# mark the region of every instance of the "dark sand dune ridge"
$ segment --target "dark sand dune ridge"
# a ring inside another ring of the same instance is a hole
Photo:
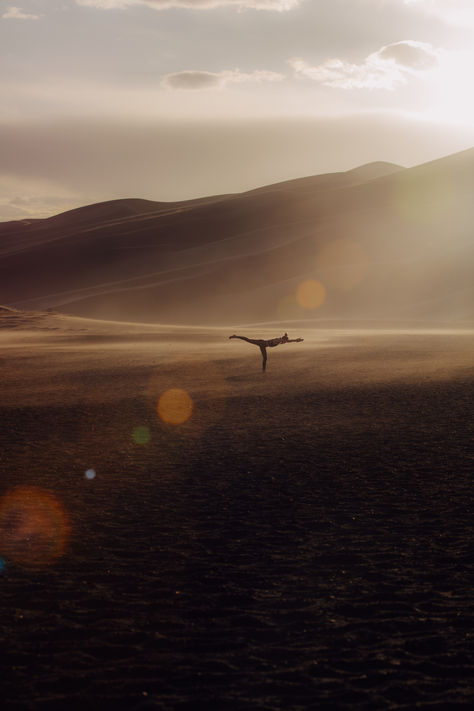
[[[367,319],[372,318],[467,321],[472,323],[474,298],[472,277],[474,208],[471,197],[474,179],[474,149],[408,170],[380,162],[347,172],[299,179],[242,193],[169,204],[137,200],[120,200],[82,208],[48,219],[0,224],[0,263],[4,304],[30,309],[52,308],[84,316],[165,323],[189,323],[218,324],[317,318]],[[297,299],[300,285],[306,282],[321,284],[325,291],[322,299]]]

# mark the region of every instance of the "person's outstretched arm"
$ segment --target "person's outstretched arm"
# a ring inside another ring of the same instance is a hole
[[[287,343],[288,342],[300,342],[304,341],[304,339],[300,337],[301,338],[293,339],[288,339]]]

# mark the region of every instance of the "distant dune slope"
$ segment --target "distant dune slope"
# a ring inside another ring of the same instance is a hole
[[[407,170],[388,163],[374,163],[346,172],[302,178],[233,195],[224,195],[169,204],[136,199],[111,201],[76,209],[48,219],[0,223],[1,302],[22,309],[54,309],[87,317],[169,323],[221,324],[308,318],[381,319],[474,321],[474,296],[472,270],[474,259],[473,223],[474,149]]]

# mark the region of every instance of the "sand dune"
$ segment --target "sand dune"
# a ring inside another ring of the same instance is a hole
[[[264,321],[290,322],[299,319],[381,319],[472,322],[474,300],[472,274],[473,246],[471,232],[474,210],[471,199],[474,176],[474,149],[409,170],[381,162],[343,173],[311,177],[257,189],[241,194],[168,204],[137,200],[114,201],[82,208],[49,219],[0,225],[0,260],[3,300],[7,305],[34,310],[51,308],[83,316],[162,323],[204,323],[211,325]],[[320,282],[325,288],[323,300],[297,299],[301,283]]]

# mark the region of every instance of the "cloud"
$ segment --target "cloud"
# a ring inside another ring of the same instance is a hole
[[[227,84],[253,82],[271,82],[280,81],[285,78],[283,74],[262,70],[257,70],[251,73],[244,73],[237,69],[229,71],[222,71],[217,73],[204,71],[195,70],[183,71],[166,75],[162,79],[162,86],[171,89],[199,90],[204,89],[219,89],[224,88]]]
[[[183,71],[177,73],[169,74],[163,77],[162,81],[162,85],[167,88],[174,89],[201,89],[220,88],[224,83],[220,74],[202,71]]]
[[[78,5],[103,9],[124,9],[135,5],[142,5],[151,7],[158,10],[167,9],[176,7],[199,10],[205,10],[225,6],[233,6],[239,9],[248,9],[278,11],[279,12],[290,10],[299,5],[302,0],[75,0]]]
[[[296,74],[318,82],[327,86],[345,89],[393,89],[397,83],[405,83],[409,76],[419,76],[423,73],[438,66],[438,52],[430,44],[409,40],[388,44],[370,55],[360,64],[354,64],[338,58],[330,59],[319,65],[313,67],[300,58],[294,58],[288,61]]]
[[[404,5],[411,7],[417,10],[437,17],[449,24],[458,25],[465,27],[467,25],[474,26],[474,9],[472,0],[397,0],[397,2],[402,1]]]
[[[393,62],[400,68],[405,71],[423,71],[432,69],[439,65],[438,58],[436,50],[429,44],[420,42],[410,41],[402,41],[382,47],[378,52],[370,56],[381,62]]]
[[[41,17],[38,15],[26,13],[20,8],[15,6],[9,6],[6,10],[2,15],[2,19],[8,19],[31,20],[37,20]]]

